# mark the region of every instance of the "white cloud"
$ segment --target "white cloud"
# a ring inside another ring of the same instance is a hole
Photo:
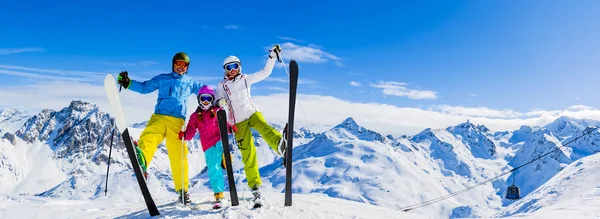
[[[479,95],[475,94],[471,93],[471,94],[468,95],[472,97],[477,97]]]
[[[235,25],[228,25],[223,28],[227,29],[239,29],[242,27]]]
[[[279,87],[271,86],[267,86],[265,87],[261,87],[265,89],[272,90],[282,92],[288,92],[288,89],[287,88]]]
[[[319,84],[319,82],[315,80],[308,79],[304,79],[304,78],[302,79],[298,79],[298,84],[305,84],[309,85],[307,84],[314,85]]]
[[[567,108],[567,110],[572,111],[578,111],[591,110],[595,109],[593,107],[582,105],[573,105],[575,106],[571,106]]]
[[[361,83],[355,81],[351,81],[350,84],[352,86],[356,87],[360,87],[361,85]]]
[[[324,131],[328,128],[338,124],[348,117],[353,117],[358,123],[367,128],[381,133],[398,135],[405,134],[413,135],[427,128],[443,128],[465,122],[467,119],[476,124],[482,124],[495,131],[504,130],[517,130],[521,125],[542,126],[561,116],[567,116],[600,120],[600,110],[586,106],[575,106],[562,110],[535,110],[527,112],[518,112],[510,110],[496,110],[483,107],[472,108],[451,106],[435,107],[428,109],[409,107],[398,107],[386,104],[352,102],[329,96],[299,94],[296,106],[296,127],[308,126],[317,127],[317,131]],[[46,81],[42,83],[17,86],[4,86],[0,88],[0,106],[9,108],[24,109],[32,113],[36,113],[45,108],[59,110],[69,105],[72,100],[81,100],[98,105],[102,111],[112,113],[102,85],[95,85],[87,83],[58,81]],[[128,125],[129,124],[146,121],[152,115],[157,96],[156,92],[146,95],[140,94],[124,89],[120,94]],[[289,97],[285,92],[271,95],[254,96],[253,100],[262,112],[268,122],[283,124],[287,119],[287,103]],[[188,116],[196,108],[195,95],[193,94],[188,101]],[[275,87],[263,87],[267,89],[283,91],[286,89]]]
[[[0,107],[23,109],[31,113],[37,113],[43,109],[49,108],[57,111],[69,105],[72,100],[80,100],[97,105],[101,111],[113,114],[106,96],[103,85],[96,85],[88,83],[57,81],[47,81],[43,83],[31,84],[20,86],[4,86],[0,88]],[[129,124],[146,121],[149,119],[153,112],[157,97],[157,93],[155,92],[147,95],[143,95],[123,88],[120,96],[127,123]],[[192,95],[188,101],[188,112],[191,113],[196,107],[195,95]]]
[[[31,52],[45,52],[45,49],[37,47],[29,47],[27,48],[3,48],[5,49],[0,48],[0,55],[6,55],[22,53]]]
[[[542,126],[547,124],[562,116],[568,116],[576,118],[586,118],[600,120],[600,110],[589,107],[584,108],[578,107],[576,111],[570,108],[564,110],[538,111],[534,113],[487,109],[480,113],[470,113],[474,115],[457,114],[453,112],[443,111],[438,108],[426,109],[411,107],[398,107],[386,104],[352,102],[329,96],[298,94],[295,120],[298,128],[308,124],[320,127],[330,127],[338,124],[348,117],[353,117],[357,122],[365,127],[384,134],[392,134],[396,135],[407,134],[411,135],[419,132],[426,128],[444,128],[462,123],[468,119],[475,124],[482,124],[494,131],[509,130],[517,130],[521,125]],[[275,95],[253,97],[255,103],[262,111],[267,121],[272,122],[284,123],[287,119],[287,94],[273,94]],[[465,112],[481,110],[481,107],[471,110],[464,107],[455,107]],[[514,118],[513,114],[522,115]]]
[[[288,83],[289,80],[286,78],[273,77],[269,77],[263,80],[266,81],[275,82]]]
[[[60,75],[75,76],[87,77],[90,76],[103,76],[109,73],[103,72],[99,72],[79,71],[67,70],[49,69],[31,68],[27,67],[10,65],[6,65],[0,64],[0,69],[3,69],[18,70],[31,72],[44,73]]]
[[[114,66],[125,67],[148,67],[159,64],[158,62],[150,61],[129,62],[114,62],[98,61],[97,63]]]
[[[54,80],[75,81],[88,81],[92,80],[92,77],[84,78],[73,77],[57,76],[48,75],[32,73],[20,71],[16,71],[10,70],[0,69],[0,74],[12,76],[16,76],[20,78],[26,78],[38,80]]]
[[[264,81],[278,82],[285,83],[289,83],[289,81],[287,78],[269,77],[263,80],[266,80]],[[298,82],[298,84],[318,84],[318,82],[314,80],[310,79],[299,79]]]
[[[404,96],[409,98],[418,100],[427,99],[437,99],[437,95],[435,91],[425,90],[420,90],[410,89],[406,87],[407,85],[406,83],[400,82],[391,81],[387,82],[380,81],[375,84],[371,84],[372,88],[373,87],[382,89],[383,95],[400,96]]]
[[[301,43],[305,42],[301,40],[300,40],[290,37],[280,36],[282,37],[278,37],[279,39],[289,41],[293,41]]]
[[[317,46],[313,45],[305,46],[297,45],[291,42],[287,42],[282,45],[282,54],[283,58],[288,59],[294,59],[299,62],[314,63],[325,63],[331,61],[336,65],[340,66],[344,66],[342,62],[342,59],[332,54],[326,52]]]
[[[18,66],[8,65],[4,65],[0,64],[0,74],[12,76],[16,76],[17,80],[29,80],[33,81],[48,80],[71,81],[82,82],[101,82],[107,73],[98,72],[76,71],[68,70],[46,69],[33,68]]]
[[[444,105],[435,107],[437,110],[451,115],[455,115],[473,117],[501,118],[518,118],[526,115],[522,113],[511,110],[500,110],[490,109],[486,107],[471,107],[453,106]]]

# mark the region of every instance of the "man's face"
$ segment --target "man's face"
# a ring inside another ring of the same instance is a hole
[[[187,72],[189,65],[188,63],[183,60],[176,60],[173,65],[173,68],[175,72],[181,75],[185,74]]]

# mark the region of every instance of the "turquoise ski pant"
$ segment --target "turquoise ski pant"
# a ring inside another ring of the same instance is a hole
[[[207,167],[208,175],[210,182],[211,187],[215,193],[219,193],[224,191],[224,181],[221,163],[222,163],[223,149],[222,142],[220,141],[205,151],[205,156]]]

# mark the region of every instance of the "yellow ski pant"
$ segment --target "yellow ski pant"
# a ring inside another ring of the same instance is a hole
[[[159,144],[166,138],[166,145],[170,162],[171,170],[175,188],[177,192],[182,189],[182,179],[183,181],[183,188],[187,191],[189,186],[188,167],[188,158],[187,160],[188,148],[186,143],[182,148],[182,140],[178,140],[178,134],[185,122],[183,119],[175,117],[157,114],[153,114],[148,122],[146,127],[140,137],[138,145],[142,151],[147,162],[147,166],[148,168],[152,160],[153,156],[157,149]]]

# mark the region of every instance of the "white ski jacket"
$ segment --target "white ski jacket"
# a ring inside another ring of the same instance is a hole
[[[263,80],[271,74],[277,58],[269,58],[266,63],[265,67],[260,71],[250,74],[245,74],[241,73],[231,80],[226,78],[218,84],[216,91],[216,99],[218,100],[223,98],[227,100],[228,115],[229,121],[235,124],[249,119],[254,113],[260,111],[258,109],[251,99],[250,88],[252,84]]]

